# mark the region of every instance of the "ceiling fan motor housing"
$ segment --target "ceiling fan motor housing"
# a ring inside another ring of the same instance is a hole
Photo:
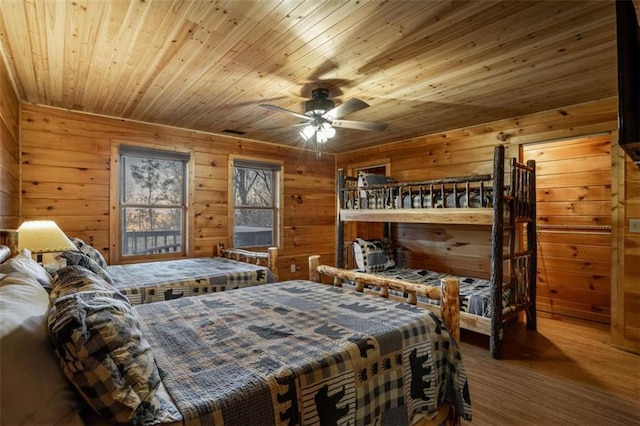
[[[311,116],[314,115],[321,115],[330,110],[334,108],[335,104],[332,100],[328,99],[329,90],[325,88],[314,88],[311,93],[312,99],[305,102],[305,115]]]

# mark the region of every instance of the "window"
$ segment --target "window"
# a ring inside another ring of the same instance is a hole
[[[185,254],[187,205],[186,190],[187,165],[189,161],[189,154],[177,152],[163,151],[124,145],[120,147],[119,203],[121,234],[120,243],[121,257],[142,256],[169,252],[173,256]]]
[[[280,164],[266,163],[241,159],[234,159],[232,170],[233,224],[233,247],[242,247],[271,246],[278,245],[279,213],[279,194]]]

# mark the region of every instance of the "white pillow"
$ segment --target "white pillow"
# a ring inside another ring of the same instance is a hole
[[[77,424],[81,421],[78,412],[78,400],[75,392],[63,374],[48,335],[47,322],[49,307],[49,299],[46,291],[31,274],[13,272],[7,275],[0,273],[0,387],[2,391],[0,395],[0,425],[16,425],[27,424],[32,425]]]
[[[7,259],[11,256],[11,252],[8,246],[2,245],[0,245],[0,263],[4,262]]]
[[[52,278],[42,265],[39,264],[31,258],[31,253],[24,249],[20,254],[0,264],[0,273],[8,274],[14,272],[27,274],[33,276],[44,288],[52,288]]]

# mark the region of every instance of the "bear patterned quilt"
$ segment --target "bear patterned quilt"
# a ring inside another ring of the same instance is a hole
[[[491,318],[493,314],[491,299],[491,293],[492,289],[490,281],[477,278],[456,276],[459,281],[459,291],[461,307],[461,311],[484,317]],[[387,278],[397,279],[413,283],[420,284],[439,286],[442,278],[452,277],[454,275],[449,274],[420,269],[400,268],[394,267],[374,274]],[[513,308],[512,293],[511,288],[505,288],[502,295],[503,313],[509,312]],[[418,300],[426,303],[439,304],[439,301],[418,296]],[[395,294],[402,295],[398,290],[390,290],[390,294]]]
[[[255,285],[275,282],[275,278],[272,272],[265,266],[260,266],[221,257],[207,257],[205,258],[192,258],[154,262],[109,266],[105,269],[118,289],[125,294],[132,304],[139,304],[179,298],[187,296],[194,296]]]
[[[466,375],[458,347],[437,316],[417,307],[308,281],[295,280],[204,296],[136,306],[143,331],[151,346],[163,382],[186,423],[223,425],[248,424],[325,424],[329,425],[384,424],[406,424],[420,413],[435,413],[440,404],[447,400],[465,419],[471,419],[471,409]]]

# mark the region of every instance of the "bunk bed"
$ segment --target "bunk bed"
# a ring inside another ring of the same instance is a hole
[[[345,176],[343,170],[338,170],[337,189],[339,209],[336,234],[337,238],[336,267],[345,268],[344,222],[423,223],[446,225],[469,224],[491,228],[490,278],[484,282],[489,288],[487,317],[464,312],[460,314],[462,328],[488,335],[490,339],[490,353],[492,357],[498,359],[503,357],[503,334],[506,323],[518,316],[526,314],[527,329],[536,330],[536,226],[535,161],[530,161],[523,165],[512,158],[508,163],[509,167],[505,174],[505,150],[503,145],[494,148],[493,174],[454,177],[414,182],[388,182],[365,185],[355,177]],[[444,275],[432,271],[434,278],[438,279]],[[389,226],[385,226],[385,236],[390,237]],[[475,279],[464,277],[460,281],[470,281]],[[382,275],[395,277],[380,271]],[[504,309],[493,309],[500,305]]]
[[[243,288],[238,290],[132,306],[124,295],[94,272],[77,264],[60,268],[57,283],[49,295],[40,282],[46,271],[28,255],[20,254],[0,264],[2,372],[2,388],[13,390],[2,394],[3,419],[12,424],[80,424],[79,411],[84,424],[246,424],[415,424],[425,425],[460,424],[460,417],[471,420],[469,389],[463,361],[455,335],[456,325],[443,315],[444,321],[434,314],[412,306],[324,285],[310,280],[296,280]],[[443,286],[452,295],[441,304],[455,315],[457,311],[455,279]],[[9,255],[0,245],[0,262]],[[439,289],[427,290],[436,297]],[[78,404],[80,395],[86,404]]]

